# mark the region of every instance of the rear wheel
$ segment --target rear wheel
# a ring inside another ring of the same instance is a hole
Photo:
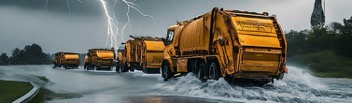
[[[272,79],[263,79],[265,80],[256,81],[255,80],[253,84],[256,86],[261,87],[271,82]]]
[[[123,72],[127,72],[128,70],[128,66],[126,64],[124,65],[121,64],[120,67],[120,72],[122,73]]]
[[[198,71],[196,67],[195,61],[191,59],[189,59],[187,67],[188,71],[191,71],[194,76],[198,75],[197,74],[197,70]]]
[[[211,62],[211,63],[209,67],[209,79],[218,80],[220,77],[220,68],[217,62],[215,61]]]
[[[206,81],[206,71],[205,73],[206,69],[206,66],[204,62],[202,61],[201,61],[197,63],[198,73],[197,72],[197,77],[202,81]]]
[[[99,66],[95,66],[95,70],[99,70],[101,68]]]
[[[91,65],[88,63],[86,63],[86,70],[90,70],[91,69]]]
[[[110,71],[112,71],[112,67],[114,66],[109,66],[108,69]]]
[[[129,70],[130,72],[134,72],[135,68],[134,70],[134,67],[125,67],[128,68],[127,71]]]
[[[148,68],[144,68],[143,66],[142,71],[147,74],[149,73],[147,69]]]
[[[119,64],[116,65],[116,70],[114,70],[118,73],[121,73],[121,70],[119,69],[121,69]]]
[[[162,73],[161,74],[164,79],[164,81],[165,81],[169,80],[172,76],[172,72],[171,72],[169,63],[167,61],[163,61],[165,62],[162,64]]]

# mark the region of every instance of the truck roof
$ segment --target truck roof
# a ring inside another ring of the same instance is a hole
[[[94,49],[90,49],[87,51],[98,50],[115,50],[113,49],[109,49],[105,48],[107,49],[101,48],[92,48]]]
[[[55,55],[62,54],[62,53],[65,54],[78,54],[80,53],[67,52],[58,52],[56,53],[55,54]]]
[[[156,37],[146,36],[147,37],[143,36],[134,36],[130,35],[131,38],[136,39],[146,40],[157,41],[161,41],[165,38]]]

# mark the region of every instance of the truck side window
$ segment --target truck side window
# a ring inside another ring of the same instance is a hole
[[[167,43],[167,45],[172,43],[174,34],[174,31],[168,31],[168,35],[166,45]]]

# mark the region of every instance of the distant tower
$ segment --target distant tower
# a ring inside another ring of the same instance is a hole
[[[325,20],[325,16],[322,6],[322,0],[315,0],[315,3],[313,12],[311,18],[311,26],[314,28],[322,28],[324,26]]]

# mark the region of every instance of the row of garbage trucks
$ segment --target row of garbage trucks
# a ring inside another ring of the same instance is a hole
[[[213,10],[189,20],[183,21],[169,27],[167,30],[166,38],[138,37],[130,36],[132,39],[121,44],[117,51],[117,56],[115,61],[114,49],[90,49],[85,60],[85,68],[103,68],[106,66],[110,69],[114,64],[118,73],[137,70],[141,70],[146,73],[160,73],[164,80],[168,80],[177,75],[192,73],[201,80],[225,78],[232,81],[240,79],[243,80],[251,80],[258,81],[264,84],[271,82],[275,79],[282,79],[285,73],[289,73],[286,66],[287,48],[287,42],[284,33],[277,20],[275,15],[270,16],[265,12],[261,13],[235,10],[226,10],[215,8]]]

